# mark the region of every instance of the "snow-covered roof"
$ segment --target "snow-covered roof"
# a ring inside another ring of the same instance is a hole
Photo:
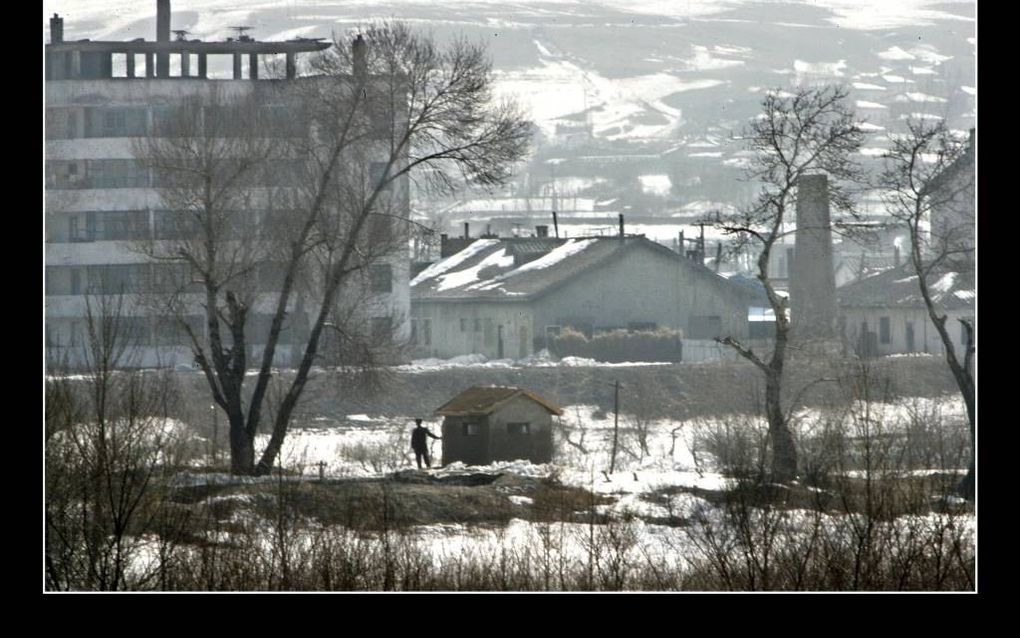
[[[689,268],[705,279],[747,296],[751,291],[728,281],[711,270],[641,235],[631,235],[622,240],[617,236],[576,238],[567,239],[546,237],[479,239],[461,251],[430,266],[411,281],[412,298],[416,301],[462,301],[471,300],[520,301],[539,296],[591,268],[635,250],[650,251]]]
[[[910,308],[923,307],[924,303],[918,283],[918,278],[911,265],[907,263],[876,275],[847,284],[836,290],[839,303],[842,307]],[[955,268],[941,267],[927,277],[929,291],[934,302],[944,309],[973,308],[975,298],[975,282],[974,273],[970,265],[960,265]]]

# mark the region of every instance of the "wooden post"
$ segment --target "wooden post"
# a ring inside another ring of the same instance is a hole
[[[218,432],[218,417],[216,407],[215,405],[212,406],[214,420],[213,427],[213,459],[214,465],[217,465],[219,461]]]
[[[319,480],[320,482],[324,482],[324,473],[325,465],[326,465],[324,461],[320,461],[318,464],[319,472]]]
[[[291,52],[286,52],[286,75],[287,79],[294,79],[296,76],[296,68],[295,53]]]
[[[618,380],[614,382],[614,430],[612,451],[611,460],[610,474],[614,473],[615,469],[615,461],[617,449],[618,439],[619,389],[619,383]]]

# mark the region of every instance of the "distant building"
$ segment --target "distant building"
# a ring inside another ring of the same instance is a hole
[[[943,344],[929,317],[918,286],[918,278],[908,263],[899,267],[840,287],[837,292],[843,336],[846,344],[861,357],[914,353],[943,353]],[[962,356],[966,341],[966,334],[958,319],[973,319],[975,311],[975,288],[974,271],[966,267],[961,269],[940,269],[929,278],[929,285],[932,296],[937,305],[948,317],[946,326],[958,356]]]
[[[497,461],[527,460],[533,463],[549,463],[553,457],[552,416],[562,414],[562,408],[527,390],[514,387],[476,387],[467,389],[436,410],[434,414],[445,417],[442,427],[443,446],[442,465],[446,465],[458,461],[471,465],[484,465]]]
[[[560,239],[549,237],[476,239],[465,248],[420,272],[411,282],[412,337],[416,357],[448,357],[476,353],[492,358],[524,358],[545,347],[547,335],[555,334],[568,326],[589,336],[596,332],[618,329],[645,330],[668,328],[681,331],[687,339],[710,339],[721,336],[748,337],[748,308],[761,304],[753,288],[732,283],[699,263],[642,236]]]

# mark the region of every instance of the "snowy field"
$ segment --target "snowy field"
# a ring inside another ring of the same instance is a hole
[[[600,520],[597,526],[585,522],[586,510],[576,512],[581,521],[549,521],[515,516],[504,525],[474,525],[449,522],[414,526],[401,532],[400,541],[438,570],[475,561],[490,565],[501,559],[527,565],[539,577],[552,566],[584,566],[597,546],[600,557],[616,559],[630,575],[648,568],[683,572],[697,553],[698,532],[674,522],[684,519],[698,531],[727,523],[725,509],[701,496],[734,487],[735,481],[721,474],[717,462],[705,453],[706,440],[729,426],[761,430],[766,424],[740,416],[686,421],[662,419],[642,422],[628,415],[620,416],[615,473],[608,473],[613,442],[613,416],[589,405],[570,405],[556,423],[554,462],[539,465],[522,460],[470,467],[458,462],[429,472],[435,478],[484,474],[556,479],[564,484],[590,490],[601,499],[589,512]],[[396,419],[367,414],[350,414],[338,421],[319,420],[313,427],[297,427],[289,434],[281,456],[283,467],[303,473],[286,479],[297,482],[316,478],[321,462],[326,479],[377,478],[413,469],[413,456],[409,452],[410,419]],[[963,420],[963,403],[954,397],[856,405],[840,418],[846,419],[850,436],[871,432],[883,436],[903,434],[923,419],[951,423]],[[795,509],[753,512],[755,525],[774,525],[788,542],[807,541],[812,528],[838,535],[853,534],[857,516]],[[884,524],[890,537],[944,533],[948,529],[972,539],[976,523],[974,516],[933,512],[903,516]],[[182,474],[181,484],[224,483],[237,484],[280,480],[277,476],[237,479],[226,475]],[[793,425],[801,437],[813,436],[812,428],[837,416],[805,409],[794,416]],[[944,466],[901,471],[899,477],[946,473]],[[515,505],[532,506],[533,498],[506,490],[506,499]],[[236,510],[234,522],[265,526],[243,508]],[[210,500],[251,504],[253,495],[228,494]],[[292,542],[301,543],[306,533],[310,540],[320,527],[312,521]],[[376,552],[383,538],[371,533],[361,541]],[[432,442],[434,459],[441,458],[441,441]],[[432,431],[442,430],[438,418],[425,422]],[[859,470],[844,472],[850,478],[864,475]],[[640,433],[645,434],[645,447],[640,446]]]

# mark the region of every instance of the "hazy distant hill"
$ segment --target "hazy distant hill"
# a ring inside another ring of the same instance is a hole
[[[488,42],[501,93],[518,96],[544,132],[543,149],[564,148],[567,155],[601,145],[616,149],[638,142],[687,165],[687,172],[737,173],[745,160],[729,138],[756,112],[764,89],[808,82],[841,82],[852,86],[859,112],[873,124],[866,154],[879,155],[887,130],[912,113],[944,118],[961,133],[975,124],[975,2],[825,0],[806,2],[648,0],[643,2],[583,0],[438,2],[434,0],[278,0],[266,2],[233,0],[174,0],[172,28],[190,30],[189,38],[223,39],[233,34],[230,25],[252,25],[251,35],[260,40],[332,36],[378,18],[398,18],[431,31],[439,40],[457,34]],[[120,39],[155,37],[154,0],[47,0],[46,16],[59,11],[65,18],[65,38]]]

